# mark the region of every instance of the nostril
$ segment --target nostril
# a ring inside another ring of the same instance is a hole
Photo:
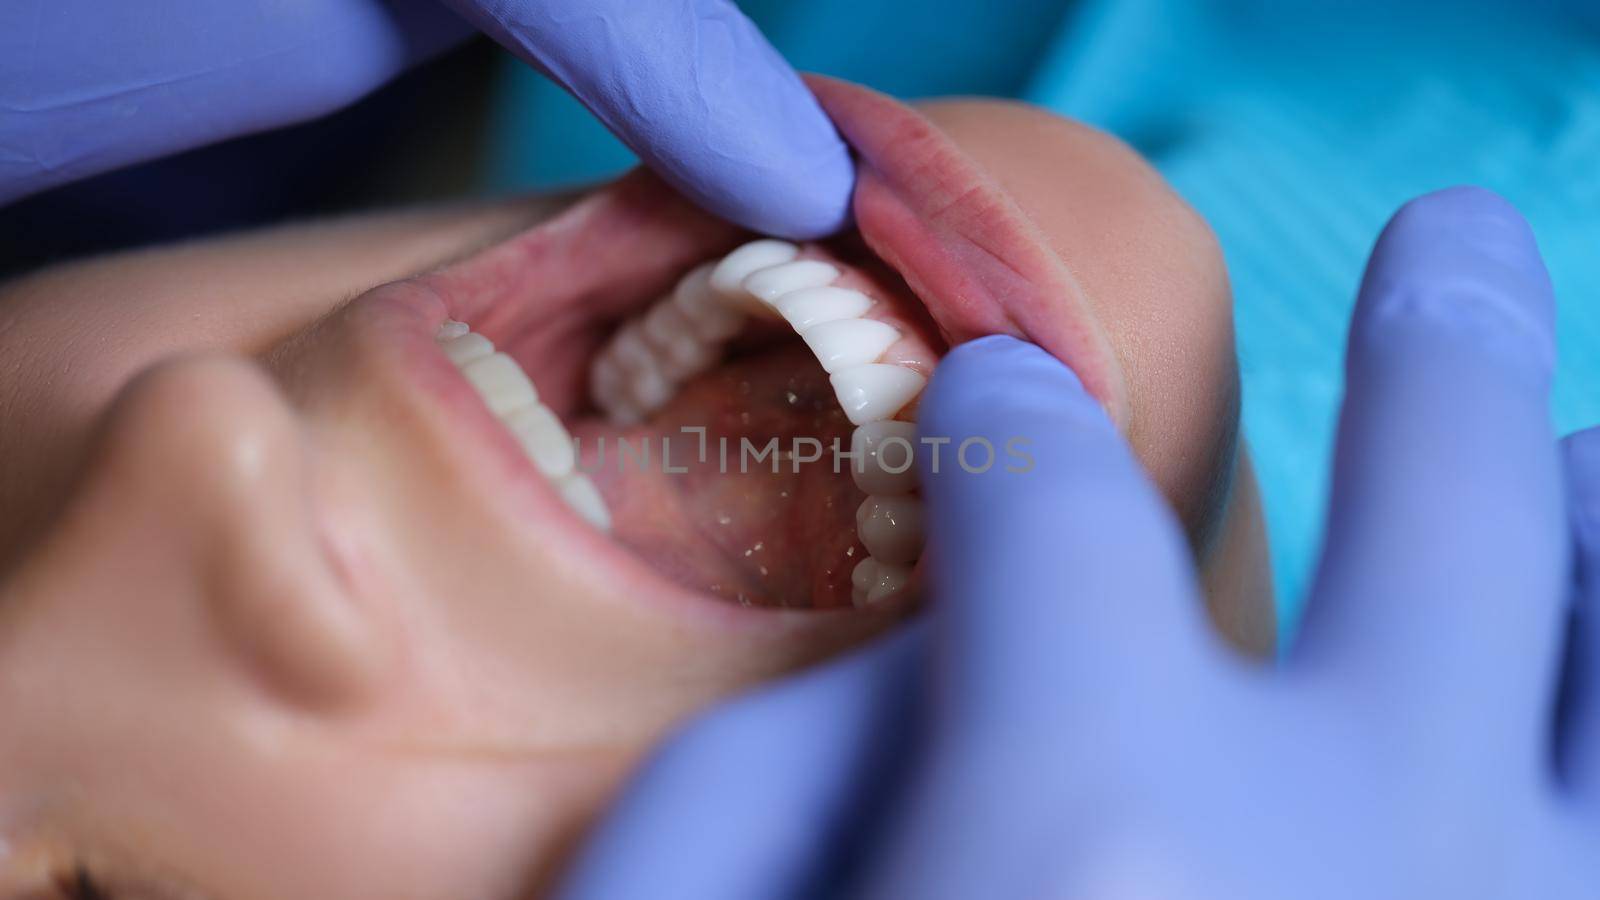
[[[294,702],[320,706],[345,706],[371,694],[388,659],[385,631],[342,581],[324,544],[311,489],[312,474],[306,439],[295,414],[263,369],[248,360],[225,357],[194,357],[163,362],[132,381],[108,412],[103,437],[95,453],[95,481],[158,530],[173,552],[179,577],[200,601],[197,613],[209,621],[224,654],[239,661],[249,679]]]

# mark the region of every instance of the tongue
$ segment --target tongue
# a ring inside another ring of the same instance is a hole
[[[852,427],[838,406],[826,377],[808,350],[798,342],[732,361],[688,386],[647,425],[622,431],[600,423],[583,423],[576,429],[584,464],[612,506],[615,538],[675,581],[747,605],[830,608],[850,605],[852,569],[865,552],[856,540],[854,514],[863,497],[849,476],[850,459],[840,458],[836,469],[833,447],[848,451]]]

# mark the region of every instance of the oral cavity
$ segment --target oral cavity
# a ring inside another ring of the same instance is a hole
[[[916,479],[914,409],[927,377],[919,368],[932,367],[932,352],[907,331],[893,306],[843,283],[846,274],[828,261],[804,257],[796,244],[760,239],[685,274],[671,292],[620,328],[590,364],[590,388],[595,405],[616,425],[627,426],[643,421],[669,404],[687,382],[721,364],[729,345],[752,320],[786,323],[800,337],[827,375],[840,407],[855,428],[851,436],[851,477],[866,497],[855,515],[856,536],[868,553],[851,570],[852,601],[858,606],[883,600],[906,589],[923,545],[923,512]]]

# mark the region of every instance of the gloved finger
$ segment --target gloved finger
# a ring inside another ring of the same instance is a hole
[[[847,221],[855,170],[844,143],[798,76],[730,0],[679,0],[643,3],[628,0],[446,0],[495,39],[569,91],[663,178],[708,210],[758,232],[797,239],[821,237],[841,229]]]
[[[1108,685],[1123,695],[1142,688],[1160,695],[1163,684],[1192,680],[1209,636],[1190,558],[1177,522],[1111,422],[1070,369],[1035,345],[994,335],[956,347],[940,364],[919,406],[923,485],[929,525],[925,566],[931,591],[939,678],[950,694],[939,707],[956,730],[974,732],[1014,723],[1045,727],[1104,704]]]
[[[1168,748],[1193,746],[1194,721],[1212,707],[1216,655],[1180,528],[1105,413],[1066,366],[1034,345],[997,335],[959,346],[942,360],[919,406],[922,475],[929,531],[924,566],[930,595],[931,739],[926,763],[915,775],[906,806],[883,833],[884,848],[866,874],[860,897],[1038,896],[1053,874],[1040,870],[1072,837],[1061,830],[1069,810],[1118,796],[1126,769]],[[991,445],[997,464],[982,466]],[[950,440],[936,456],[931,441]]]
[[[1566,438],[1562,443],[1574,552],[1572,603],[1559,716],[1558,755],[1562,777],[1569,789],[1584,800],[1591,810],[1600,810],[1600,428],[1590,428]]]
[[[1326,545],[1296,657],[1358,692],[1363,707],[1378,709],[1467,753],[1499,752],[1505,740],[1533,742],[1560,633],[1566,538],[1557,455],[1547,409],[1554,354],[1552,288],[1529,226],[1508,202],[1481,188],[1456,188],[1424,196],[1405,205],[1383,230],[1369,262],[1351,327]],[[1469,747],[1463,729],[1487,738]]]
[[[203,0],[166,0],[156,13],[145,3],[105,3],[100,0],[54,0],[48,3],[0,3],[0,139],[0,205],[53,186],[218,141],[310,119],[352,103],[408,67],[467,37],[472,30],[437,3],[417,0],[337,0],[315,3],[234,4]]]
[[[648,897],[681,897],[699,900],[753,900],[822,895],[828,886],[819,882],[852,855],[858,822],[904,763],[906,723],[911,713],[913,658],[925,641],[919,629],[910,628],[839,662],[717,708],[668,740],[637,776],[580,853],[558,896],[572,900]]]

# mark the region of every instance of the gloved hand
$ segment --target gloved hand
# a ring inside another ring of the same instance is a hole
[[[12,0],[0,4],[0,204],[58,184],[211,142],[315,117],[352,102],[416,62],[467,36],[471,29],[436,0],[318,0],[311,2]],[[568,89],[665,179],[709,210],[757,231],[795,238],[819,237],[845,224],[854,174],[846,148],[804,85],[730,0],[445,0],[461,15]]]
[[[1354,318],[1327,544],[1304,632],[1278,668],[1242,661],[1211,636],[1180,528],[1106,418],[1067,369],[1035,347],[997,336],[956,348],[938,369],[921,408],[925,436],[1032,439],[1033,472],[927,472],[929,617],[884,645],[716,709],[670,741],[630,788],[577,861],[565,898],[676,897],[1445,898],[1593,898],[1600,881],[1600,635],[1594,586],[1581,599],[1580,658],[1563,657],[1570,555],[1559,458],[1545,410],[1553,360],[1552,291],[1527,224],[1489,192],[1458,188],[1404,207],[1377,243]],[[1600,522],[1600,433],[1570,448],[1583,522]],[[1583,562],[1600,562],[1600,540],[1584,537]]]

